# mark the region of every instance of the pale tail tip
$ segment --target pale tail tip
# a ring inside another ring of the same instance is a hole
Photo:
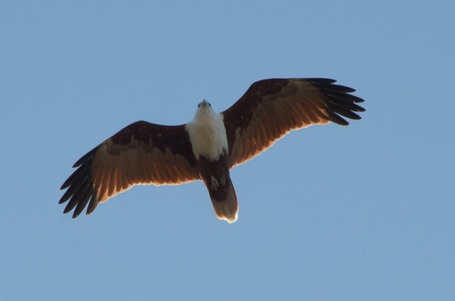
[[[227,221],[230,225],[231,224],[237,221],[238,217],[238,212],[236,212],[234,216],[223,216],[225,215],[221,216],[217,215],[217,217],[218,219]]]

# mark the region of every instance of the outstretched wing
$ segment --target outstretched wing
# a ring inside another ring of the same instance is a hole
[[[227,133],[229,148],[229,166],[232,167],[251,159],[265,150],[291,130],[303,128],[315,124],[325,124],[332,122],[342,125],[350,124],[342,117],[353,119],[361,119],[355,112],[362,112],[366,110],[355,103],[363,102],[363,100],[349,93],[356,91],[351,88],[334,84],[337,81],[330,79],[323,79],[309,78],[307,79],[269,79],[255,82],[235,104],[222,113]]]
[[[89,152],[76,162],[73,167],[77,169],[64,183],[60,189],[68,189],[58,203],[64,203],[69,201],[64,211],[65,214],[75,208],[73,218],[77,217],[89,203],[86,214],[93,212],[98,204],[135,185],[140,184],[171,185],[198,180],[199,176],[197,172],[191,146],[188,135],[183,126],[163,126],[140,121],[126,127]]]

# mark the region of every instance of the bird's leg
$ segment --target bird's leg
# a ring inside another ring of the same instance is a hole
[[[216,178],[212,175],[211,178],[211,188],[215,191],[217,191],[220,185],[219,184]]]
[[[220,186],[224,186],[226,183],[226,176],[224,175],[222,175],[218,181],[215,177],[215,176],[212,175],[211,178],[211,188],[215,191],[217,191],[218,190]]]

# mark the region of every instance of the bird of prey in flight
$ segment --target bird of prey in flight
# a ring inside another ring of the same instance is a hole
[[[64,214],[74,209],[73,218],[77,217],[87,206],[86,214],[92,213],[98,205],[137,184],[171,185],[202,180],[207,188],[217,217],[231,223],[236,221],[238,216],[238,204],[236,194],[230,176],[231,168],[253,158],[271,146],[276,141],[292,130],[300,129],[316,124],[325,124],[332,122],[341,125],[350,124],[343,118],[360,119],[356,112],[366,111],[358,104],[364,100],[351,94],[355,89],[335,84],[335,80],[320,78],[291,79],[268,79],[255,82],[237,102],[221,113],[214,112],[210,103],[204,100],[199,104],[192,121],[182,125],[168,126],[139,121],[129,125],[91,150],[74,164],[75,171],[64,183],[61,188],[66,190],[58,203],[67,203]]]

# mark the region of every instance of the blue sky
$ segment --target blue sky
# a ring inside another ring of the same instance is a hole
[[[453,87],[455,75],[455,26],[453,1],[140,1],[2,1],[0,8],[0,135],[2,142],[0,161],[1,245],[0,295],[2,300],[119,300],[132,299],[183,300],[453,300],[455,296],[455,214],[453,114],[455,110]],[[191,120],[199,102],[206,98],[218,112],[226,109],[239,98],[254,81],[274,77],[329,77],[358,90],[355,94],[365,99],[363,118],[347,127],[332,125],[312,127],[291,133],[257,158],[233,169],[231,175],[240,203],[239,221],[231,225],[217,219],[202,181],[173,187],[139,186],[100,205],[93,214],[72,220],[57,203],[62,194],[59,188],[72,171],[71,165],[89,150],[130,123],[141,120],[164,124],[182,124]]]

